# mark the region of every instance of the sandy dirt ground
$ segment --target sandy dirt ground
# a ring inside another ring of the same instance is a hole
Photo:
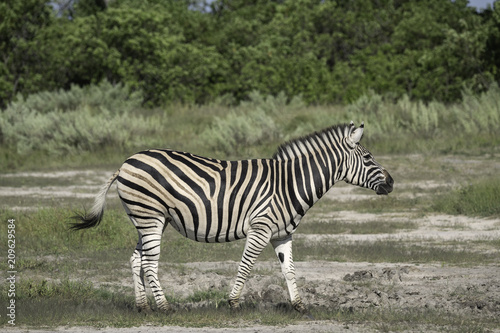
[[[304,302],[310,307],[322,307],[355,311],[371,307],[397,309],[413,308],[428,309],[437,309],[445,313],[472,315],[477,318],[500,318],[500,255],[498,263],[461,266],[442,264],[408,264],[316,261],[296,262],[298,283]],[[449,242],[455,240],[465,243],[485,240],[500,239],[500,219],[478,218],[437,214],[419,214],[404,212],[375,214],[341,210],[325,213],[331,220],[361,223],[368,223],[373,220],[414,221],[418,227],[408,231],[404,230],[388,234],[349,234],[333,235],[296,233],[295,238],[317,243],[321,247],[322,240],[333,237],[341,242],[388,240],[420,244]],[[112,171],[70,171],[54,173],[30,173],[10,175],[3,175],[6,186],[0,185],[0,192],[24,196],[50,196],[70,200],[92,197],[103,181],[108,178]],[[258,323],[243,323],[239,328],[194,328],[145,326],[133,328],[113,328],[61,327],[56,331],[72,333],[101,332],[118,333],[141,332],[151,333],[162,332],[202,332],[207,333],[240,332],[376,332],[374,328],[363,324],[311,320],[300,324],[277,327],[264,326]],[[184,274],[176,274],[175,270],[166,274],[167,263],[160,263],[161,281],[167,292],[182,297],[188,296],[195,290],[229,290],[234,278],[228,272],[236,273],[238,262],[200,262],[184,264]],[[264,308],[289,303],[278,262],[258,261],[242,295],[243,300],[259,300]],[[412,197],[420,195],[419,188],[430,189],[456,185],[446,180],[433,179],[428,181],[397,181],[393,195]],[[362,192],[353,187],[344,185],[334,187],[323,200],[330,200],[332,204],[375,197],[372,193]],[[8,177],[38,178],[39,186],[16,186]],[[439,332],[441,328],[419,326],[405,332]],[[47,330],[31,330],[17,328],[5,330],[9,332],[47,332]],[[132,286],[132,277],[111,283]],[[44,177],[57,179],[58,185],[48,185],[43,182]],[[182,305],[187,308],[204,306],[203,302]],[[500,162],[492,162],[494,172],[500,171]],[[69,179],[81,179],[76,184],[63,181]],[[471,163],[471,173],[477,167],[477,163]],[[109,198],[116,198],[115,191],[110,191]],[[16,209],[30,209],[25,206]],[[492,331],[500,332],[500,327]],[[96,279],[95,284],[102,283]]]
[[[250,333],[296,333],[313,332],[317,333],[358,332],[363,333],[374,332],[359,325],[353,326],[346,325],[334,322],[319,322],[311,321],[306,324],[292,325],[281,327],[271,326],[253,325],[250,327],[226,328],[187,328],[175,326],[161,327],[145,326],[130,328],[110,328],[98,329],[87,327],[60,328],[54,331],[62,333],[87,333],[91,332],[110,333],[162,333],[166,332],[173,333],[229,333],[233,332]],[[42,333],[47,333],[52,331],[42,330],[6,329],[6,332],[19,332]]]

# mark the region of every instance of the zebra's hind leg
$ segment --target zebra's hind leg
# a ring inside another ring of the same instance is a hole
[[[144,273],[142,269],[142,262],[141,258],[142,246],[142,242],[140,238],[135,250],[130,259],[131,268],[132,268],[134,288],[135,292],[135,297],[136,305],[139,311],[149,311],[150,308],[147,302],[144,281]]]
[[[125,208],[132,222],[138,231],[139,239],[137,246],[130,260],[133,274],[136,303],[139,310],[150,310],[147,301],[144,281],[146,277],[156,302],[159,311],[168,312],[172,309],[166,299],[158,278],[158,263],[160,255],[160,249],[161,237],[167,223],[164,217],[145,217],[132,214],[126,205]]]
[[[229,297],[229,304],[232,309],[236,309],[239,308],[239,299],[241,292],[249,274],[251,271],[258,256],[269,242],[270,238],[270,234],[268,230],[251,228],[248,233],[244,251],[241,262],[240,262],[235,283]]]
[[[160,254],[160,246],[162,233],[164,229],[164,225],[158,225],[156,228],[137,229],[142,233],[142,254],[141,267],[152,291],[158,310],[165,312],[170,312],[172,309],[170,305],[166,299],[158,277],[158,265]]]
[[[271,239],[271,243],[280,262],[282,273],[285,278],[289,292],[292,305],[294,309],[303,314],[310,319],[314,319],[309,312],[302,301],[300,296],[298,292],[296,281],[295,270],[292,253],[292,234],[287,237],[282,239],[272,240]]]

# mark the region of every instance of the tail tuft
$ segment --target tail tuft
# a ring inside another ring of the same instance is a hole
[[[73,230],[78,230],[85,229],[98,226],[101,221],[103,217],[103,213],[104,209],[101,212],[96,215],[97,214],[91,214],[93,213],[87,214],[85,211],[84,214],[77,214],[71,218],[73,219],[78,221],[79,222],[71,223],[70,229]]]
[[[72,218],[79,221],[71,224],[70,229],[74,230],[78,230],[85,229],[97,226],[101,221],[103,217],[105,204],[105,198],[108,191],[112,183],[115,181],[119,174],[120,170],[117,170],[114,174],[108,181],[101,189],[94,200],[94,204],[89,214],[85,212],[82,214],[78,214]]]

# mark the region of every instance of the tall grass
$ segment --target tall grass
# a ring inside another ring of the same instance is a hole
[[[246,113],[239,110],[235,111],[231,110],[225,117],[216,117],[212,125],[203,131],[199,138],[201,145],[205,145],[216,153],[229,157],[240,153],[247,152],[250,147],[254,147],[270,141],[274,141],[280,138],[281,134],[277,125],[272,117],[268,115],[262,110]]]
[[[500,215],[500,178],[494,178],[492,179],[485,179],[481,180],[476,183],[461,187],[438,197],[434,202],[432,206],[432,210],[450,214],[457,214],[481,216],[487,216]]]
[[[358,124],[363,121],[367,124],[363,143],[375,153],[410,153],[423,152],[438,153],[499,151],[500,139],[497,132],[500,127],[500,88],[496,85],[478,96],[464,90],[462,102],[449,105],[438,102],[425,103],[410,100],[406,95],[396,101],[374,93],[368,93],[349,105],[305,105],[299,97],[289,98],[282,93],[275,96],[263,96],[257,92],[250,93],[248,100],[235,106],[223,98],[209,105],[168,105],[161,109],[146,109],[140,106],[138,98],[126,87],[103,84],[84,88],[73,87],[68,91],[40,93],[13,103],[0,113],[0,170],[16,168],[32,161],[33,168],[40,164],[40,159],[59,159],[63,165],[80,154],[98,155],[105,150],[108,161],[118,161],[140,149],[164,147],[196,152],[223,159],[262,157],[270,156],[279,144],[286,140],[312,132],[334,124],[354,121]],[[96,163],[91,158],[87,164]]]
[[[345,106],[338,105],[306,106],[296,97],[289,102],[282,96],[264,98],[257,94],[250,96],[250,102],[244,102],[234,108],[225,116],[215,118],[203,133],[201,143],[215,151],[221,152],[223,156],[236,154],[245,147],[260,145],[260,149],[267,153],[281,141],[307,134],[333,124],[348,122],[353,119],[358,125],[363,120],[366,125],[366,134],[364,140],[367,146],[380,153],[404,153],[427,152],[435,153],[464,152],[484,152],[485,148],[499,149],[500,137],[496,134],[500,124],[500,88],[494,84],[490,90],[480,95],[476,95],[464,90],[462,103],[448,105],[436,101],[426,104],[420,101],[411,101],[407,95],[395,101],[373,93],[368,93],[349,105]]]

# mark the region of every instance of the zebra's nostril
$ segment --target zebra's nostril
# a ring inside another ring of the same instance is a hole
[[[392,177],[390,175],[385,169],[383,172],[383,173],[385,177],[386,183],[387,184],[392,187],[394,183],[394,181]]]

